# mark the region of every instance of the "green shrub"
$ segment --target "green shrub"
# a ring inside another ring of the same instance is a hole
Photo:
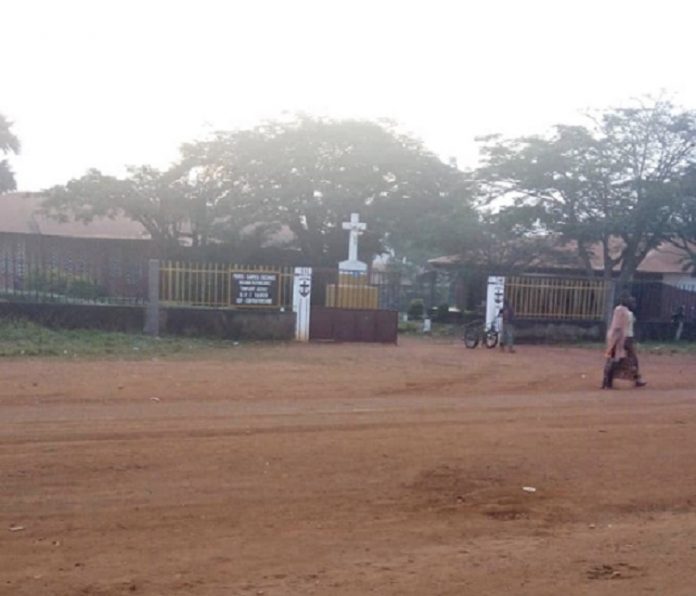
[[[408,320],[422,320],[425,310],[424,303],[422,299],[415,299],[410,302],[407,310]]]
[[[437,307],[435,315],[435,320],[444,323],[449,322],[449,303],[442,303]]]
[[[82,275],[72,273],[56,268],[31,271],[26,278],[25,289],[29,291],[56,295],[86,300],[92,300],[107,295],[98,283]]]

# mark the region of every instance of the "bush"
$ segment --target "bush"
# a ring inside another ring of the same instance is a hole
[[[30,291],[86,300],[93,300],[106,295],[98,283],[84,276],[75,274],[56,268],[31,271],[25,281],[25,290]]]
[[[411,301],[407,310],[408,320],[422,320],[425,310],[424,303],[422,299],[415,299]]]
[[[449,322],[449,304],[443,303],[437,307],[435,315],[435,320],[442,323],[446,323]]]

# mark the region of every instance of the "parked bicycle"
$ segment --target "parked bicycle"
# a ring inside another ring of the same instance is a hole
[[[498,345],[499,339],[499,333],[494,323],[487,329],[484,319],[478,319],[464,325],[463,340],[466,347],[472,349],[477,347],[480,343],[490,349],[494,348]]]

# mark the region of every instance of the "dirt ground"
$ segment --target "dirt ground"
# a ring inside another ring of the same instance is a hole
[[[354,345],[298,345],[242,346],[186,360],[0,360],[0,595],[185,595],[200,596],[314,594],[364,595],[617,594],[693,595],[696,581],[696,355],[646,355],[642,362],[649,387],[600,392],[601,354],[587,349],[523,347],[514,356],[445,342],[411,339],[394,346]]]

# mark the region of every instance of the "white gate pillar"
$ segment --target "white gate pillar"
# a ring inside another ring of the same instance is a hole
[[[501,276],[489,276],[487,290],[486,313],[486,322],[485,320],[486,329],[490,328],[496,321],[503,305],[505,286],[505,277]]]
[[[293,296],[293,311],[296,315],[295,336],[296,341],[309,341],[309,336],[311,305],[312,271],[312,267],[296,267],[294,271]]]

